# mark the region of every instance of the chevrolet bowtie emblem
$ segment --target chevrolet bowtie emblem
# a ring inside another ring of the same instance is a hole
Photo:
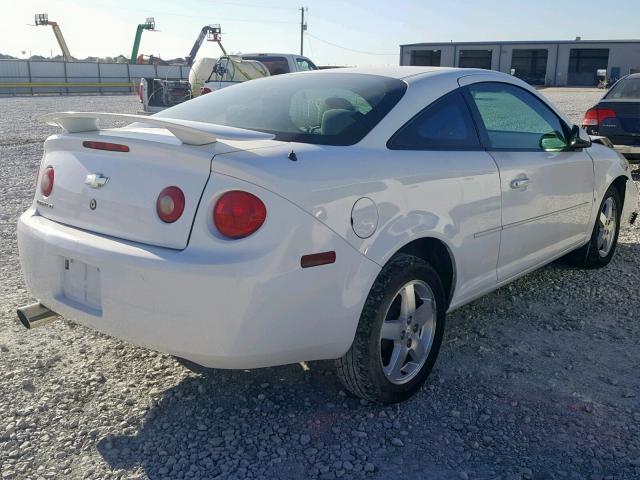
[[[85,184],[93,188],[100,188],[107,184],[109,177],[99,173],[95,173],[93,174],[88,174],[85,179]]]

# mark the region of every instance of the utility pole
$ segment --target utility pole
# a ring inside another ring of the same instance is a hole
[[[303,55],[304,43],[304,33],[307,29],[307,25],[305,22],[304,17],[305,11],[309,11],[307,7],[300,7],[301,14],[300,35],[300,53],[301,57]]]

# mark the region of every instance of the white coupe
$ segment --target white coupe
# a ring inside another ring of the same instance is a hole
[[[511,76],[486,70],[407,67],[383,69],[344,69],[290,74],[251,81],[192,100],[150,117],[120,114],[66,112],[47,115],[47,121],[65,130],[47,139],[34,202],[18,221],[19,252],[26,281],[38,303],[18,309],[19,318],[28,327],[44,324],[58,315],[100,331],[207,367],[245,369],[319,359],[336,359],[337,373],[347,390],[375,402],[401,402],[419,389],[433,368],[444,334],[445,314],[564,255],[585,268],[604,267],[614,255],[619,228],[635,221],[638,193],[625,159],[572,124],[531,87]],[[125,128],[98,129],[98,121],[104,117],[130,121]]]

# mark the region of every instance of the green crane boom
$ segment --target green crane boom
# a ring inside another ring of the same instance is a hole
[[[139,24],[137,27],[134,42],[130,59],[130,64],[136,64],[141,38],[142,33],[144,30],[148,30],[152,31],[155,30],[155,21],[153,17],[150,17],[146,19],[145,23]]]

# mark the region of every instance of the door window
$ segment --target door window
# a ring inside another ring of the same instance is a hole
[[[540,143],[543,136],[554,135],[566,142],[565,127],[557,115],[544,103],[526,90],[510,84],[494,82],[471,84],[467,89],[479,114],[481,131],[486,137],[487,147],[494,149],[511,150],[541,150]]]
[[[299,71],[305,71],[316,70],[317,68],[312,62],[305,58],[296,58],[295,60]]]
[[[389,149],[424,150],[467,150],[480,148],[480,144],[475,127],[467,106],[460,91],[456,90],[434,102],[412,119],[395,134],[388,143]]]

